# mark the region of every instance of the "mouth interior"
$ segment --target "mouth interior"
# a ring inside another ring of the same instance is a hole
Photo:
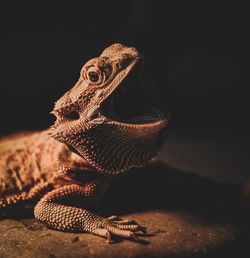
[[[118,87],[105,102],[103,106],[104,115],[114,120],[129,123],[135,124],[136,123],[140,124],[153,122],[161,119],[165,117],[163,112],[164,108],[156,93],[150,85],[140,80],[135,72],[133,72],[127,76],[127,77]]]

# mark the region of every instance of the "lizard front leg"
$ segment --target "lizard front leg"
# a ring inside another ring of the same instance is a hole
[[[138,240],[134,232],[141,231],[145,233],[145,228],[141,227],[138,223],[129,220],[123,221],[113,215],[109,218],[102,218],[85,209],[66,205],[61,203],[65,200],[66,201],[76,197],[79,197],[88,203],[89,199],[91,202],[91,191],[89,191],[89,185],[86,187],[74,184],[59,188],[48,193],[39,201],[34,210],[34,214],[37,219],[47,224],[49,227],[64,231],[79,232],[87,232],[102,236],[107,238],[109,244],[111,240],[111,234],[126,238],[133,238],[134,240]]]

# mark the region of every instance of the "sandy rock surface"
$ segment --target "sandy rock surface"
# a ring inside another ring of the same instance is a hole
[[[96,213],[106,216],[115,214],[125,218],[129,217],[137,221],[142,225],[147,227],[148,234],[144,235],[139,235],[140,241],[124,240],[115,238],[113,243],[108,245],[104,238],[84,233],[66,233],[49,229],[44,225],[32,218],[6,219],[0,221],[0,257],[136,257],[250,257],[250,228],[247,210],[240,206],[239,199],[240,186],[220,184],[206,178],[202,178],[192,173],[179,171],[162,164],[148,166],[142,170],[134,170],[125,177],[119,178],[111,187],[103,201],[95,208]]]

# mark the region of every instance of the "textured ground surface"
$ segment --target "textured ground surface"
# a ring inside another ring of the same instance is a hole
[[[149,235],[141,238],[143,242],[139,243],[128,241],[123,241],[119,243],[108,245],[103,239],[92,235],[82,234],[65,233],[49,230],[44,226],[32,219],[27,219],[18,221],[6,220],[1,223],[1,238],[0,242],[1,246],[1,257],[93,257],[138,257],[169,256],[186,256],[194,254],[198,254],[202,257],[207,255],[213,253],[214,257],[235,257],[238,252],[244,252],[243,246],[236,251],[234,247],[233,254],[229,252],[233,247],[234,242],[238,239],[240,232],[238,227],[230,223],[226,223],[198,222],[192,215],[179,212],[152,211],[143,213],[129,214],[136,219],[148,227]]]
[[[115,243],[108,245],[104,239],[90,234],[82,234],[66,233],[48,229],[42,224],[31,218],[0,220],[0,257],[239,257],[250,257],[250,228],[249,211],[240,204],[240,198],[243,186],[215,182],[204,175],[199,176],[195,173],[174,169],[163,164],[149,166],[143,170],[132,171],[127,176],[119,178],[112,186],[105,198],[96,209],[96,213],[106,216],[114,214],[132,218],[147,227],[148,234],[140,237],[141,241],[139,243],[132,241],[115,239]],[[170,141],[170,146],[174,143]]]

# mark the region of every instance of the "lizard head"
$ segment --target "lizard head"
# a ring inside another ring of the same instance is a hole
[[[67,145],[70,149],[78,154],[86,160],[95,168],[99,171],[109,175],[116,175],[133,167],[138,167],[142,166],[156,154],[162,141],[161,132],[168,120],[167,113],[159,109],[155,100],[145,89],[139,78],[139,72],[142,65],[143,58],[135,48],[125,46],[121,44],[114,44],[105,49],[99,57],[89,60],[83,67],[80,73],[80,78],[74,87],[63,95],[56,103],[52,113],[56,116],[57,120],[50,130],[50,134],[57,140]]]

